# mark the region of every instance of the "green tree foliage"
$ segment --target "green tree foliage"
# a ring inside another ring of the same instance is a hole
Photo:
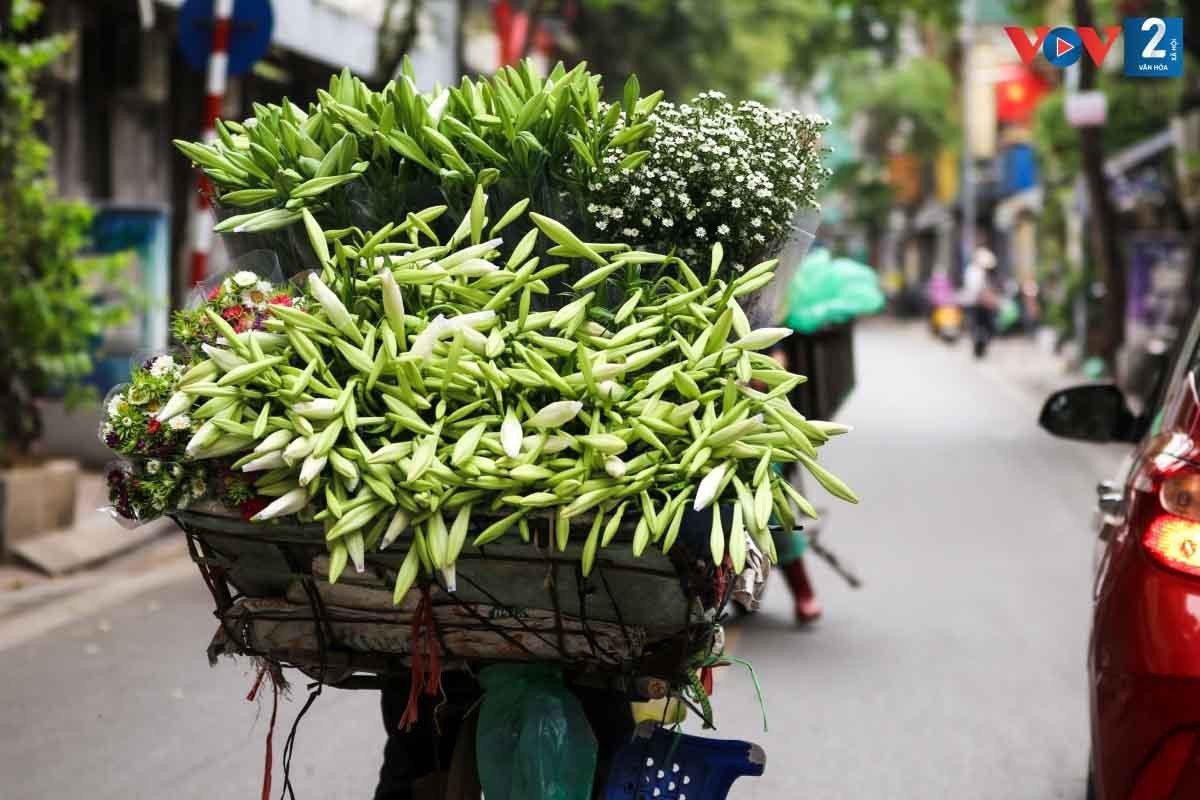
[[[882,64],[891,63],[896,54],[896,33],[905,14],[926,24],[950,30],[956,22],[958,3],[954,0],[900,0],[805,2],[794,0],[587,0],[573,32],[579,43],[579,57],[587,59],[605,74],[638,73],[644,86],[663,89],[671,98],[685,98],[702,88],[718,89],[736,99],[762,95],[764,78],[778,79],[794,87],[804,87],[825,68],[843,60],[849,51],[863,48],[882,51]]]
[[[105,326],[119,322],[128,310],[94,305],[92,288],[98,281],[115,279],[120,263],[114,259],[82,259],[77,255],[84,245],[91,214],[85,205],[59,200],[47,172],[51,149],[37,134],[37,124],[44,111],[33,84],[38,73],[66,50],[70,42],[60,36],[25,41],[0,37],[0,96],[4,110],[0,117],[0,263],[0,409],[0,463],[24,456],[41,432],[41,419],[34,399],[53,389],[66,389],[71,399],[81,396],[78,380],[91,371],[90,347]],[[18,0],[13,4],[11,23],[3,29],[18,38],[29,32],[41,9],[35,1]]]
[[[1100,76],[1099,87],[1106,94],[1108,102],[1107,120],[1103,130],[1104,151],[1111,155],[1167,128],[1171,116],[1178,108],[1182,82],[1165,80],[1152,81],[1105,72]],[[1060,90],[1043,100],[1037,109],[1034,126],[1035,146],[1052,180],[1073,179],[1080,169],[1079,131],[1068,124],[1064,110],[1065,92]]]
[[[847,120],[869,113],[871,128],[869,138],[879,139],[899,132],[907,135],[906,150],[923,155],[932,155],[942,148],[958,146],[959,127],[953,113],[958,104],[954,78],[944,63],[931,57],[919,57],[904,61],[894,66],[871,69],[869,60],[858,58],[839,68],[837,74],[843,113]]]

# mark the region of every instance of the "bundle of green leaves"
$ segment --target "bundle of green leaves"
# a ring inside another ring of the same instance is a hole
[[[614,152],[630,168],[646,155],[635,148],[653,129],[647,121],[662,93],[639,98],[636,80],[628,86],[624,105],[607,107],[601,103],[601,79],[581,64],[568,71],[560,64],[543,80],[526,61],[516,68],[506,67],[489,80],[464,78],[460,85],[430,95],[417,92],[410,67],[378,92],[344,71],[305,110],[285,98],[279,105],[255,104],[255,116],[243,124],[227,120],[217,123],[218,140],[208,144],[179,141],[175,144],[213,179],[224,218],[216,230],[245,235],[281,232],[300,220],[300,209],[306,209],[327,229],[377,230],[410,212],[443,203],[452,211],[440,224],[461,219],[478,185],[486,188],[493,204],[487,211],[495,218],[518,199],[529,198],[532,210],[572,219],[588,169],[582,166]],[[266,244],[295,272],[314,265],[311,254],[297,237],[279,233],[264,240],[248,237],[247,247]],[[508,233],[514,243],[525,231],[518,226]]]

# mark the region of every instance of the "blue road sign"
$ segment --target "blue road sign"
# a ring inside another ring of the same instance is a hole
[[[266,52],[270,44],[273,25],[273,15],[270,0],[236,0],[230,26],[228,75],[234,76],[246,73]],[[205,69],[212,46],[213,28],[213,0],[186,0],[179,12],[178,44],[187,62],[200,72]]]

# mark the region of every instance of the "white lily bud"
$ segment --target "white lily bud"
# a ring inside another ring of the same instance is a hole
[[[603,399],[614,401],[618,401],[625,395],[625,389],[622,385],[611,380],[604,380],[597,383],[596,387],[597,393]]]
[[[252,452],[257,453],[265,453],[273,451],[282,450],[292,441],[293,435],[291,431],[285,429],[281,429],[270,434],[257,445]]]
[[[220,438],[221,432],[211,420],[207,420],[200,426],[190,439],[185,448],[188,455],[192,455],[193,453],[209,447],[213,444]]]
[[[448,592],[453,593],[457,591],[456,580],[456,565],[453,563],[440,570],[447,590]]]
[[[728,468],[728,462],[723,462],[712,470],[701,480],[693,506],[695,511],[699,511],[709,506],[715,499],[716,493],[723,481]]]
[[[381,540],[379,547],[381,551],[389,546],[406,530],[411,520],[410,514],[406,511],[402,509],[396,512],[392,518]]]
[[[287,464],[284,460],[282,452],[276,450],[264,454],[246,463],[242,467],[242,471],[247,472],[266,471],[287,466]]]
[[[446,329],[447,319],[440,314],[432,320],[426,326],[412,341],[410,352],[420,357],[423,361],[428,361],[432,354],[433,348]]]
[[[361,531],[357,531],[348,535],[344,539],[349,557],[355,568],[356,572],[362,574],[365,570],[365,542]]]
[[[501,426],[500,435],[501,446],[505,454],[511,458],[517,458],[520,453],[523,440],[523,432],[522,427],[513,409],[509,408]]]
[[[334,471],[346,481],[347,489],[351,491],[357,487],[360,476],[359,471],[355,463],[335,452],[331,452],[330,463]]]
[[[564,401],[550,402],[528,420],[528,424],[536,429],[560,427],[575,418],[582,408],[582,403],[578,401]]]
[[[833,422],[816,420],[808,420],[809,424],[828,436],[835,436],[847,433],[853,430],[852,426],[849,426]]]
[[[195,460],[199,460],[222,457],[248,449],[252,445],[254,440],[250,437],[245,437],[230,435],[225,435],[219,437],[213,444],[188,451],[188,456]]]
[[[464,345],[470,350],[478,355],[486,355],[488,347],[488,337],[473,328],[467,327],[461,330],[464,340]]]
[[[229,350],[211,345],[206,343],[201,346],[203,350],[209,357],[219,367],[222,372],[228,372],[240,366],[249,363]]]
[[[449,270],[450,274],[461,277],[473,278],[482,276],[500,269],[497,265],[484,259],[478,258],[472,258],[456,266]]]
[[[780,327],[772,327],[770,328],[763,328],[753,331],[734,342],[733,346],[740,349],[757,351],[767,349],[793,333],[792,328]]]
[[[607,474],[614,479],[620,479],[625,475],[627,467],[624,461],[615,454],[604,459],[604,467]]]
[[[299,483],[301,487],[305,487],[321,474],[328,460],[327,456],[317,457],[310,455],[305,458],[302,465]]]
[[[193,397],[185,392],[179,391],[174,393],[156,414],[155,419],[161,423],[166,422],[174,417],[187,411],[192,405],[194,401]]]
[[[356,339],[360,336],[348,310],[337,296],[328,286],[323,283],[318,275],[310,272],[308,280],[308,288],[323,309],[334,327]]]
[[[390,269],[384,268],[380,273],[382,288],[382,296],[385,313],[392,331],[398,336],[405,334],[404,323],[405,313],[402,294]]]
[[[625,364],[612,364],[602,363],[593,366],[593,377],[599,382],[610,382],[609,379],[613,378],[625,372],[627,368]]]
[[[738,337],[743,337],[749,334],[752,330],[749,321],[741,307],[736,300],[731,300],[729,307],[732,313],[732,329]]]
[[[481,311],[458,315],[448,320],[451,326],[451,332],[456,329],[462,327],[468,327],[478,330],[484,330],[490,327],[496,318],[496,312],[492,310]]]
[[[328,420],[337,416],[337,405],[336,400],[329,398],[318,398],[311,401],[295,403],[292,408],[295,413],[306,418],[318,420]]]
[[[571,447],[572,441],[570,437],[563,435],[556,434],[547,436],[542,448],[542,453],[546,455],[551,455],[559,453]],[[538,434],[527,435],[523,439],[523,449],[528,451],[533,449],[543,437]]]
[[[259,522],[296,513],[305,507],[309,500],[307,491],[302,488],[296,488],[277,498],[262,510],[250,519],[254,522]]]
[[[590,434],[579,437],[579,441],[584,445],[594,449],[605,455],[617,455],[627,450],[628,445],[619,435],[608,433],[601,433],[597,434]]]
[[[305,437],[301,436],[294,439],[288,444],[283,453],[284,460],[287,464],[291,465],[308,456],[311,452],[315,444],[315,437]]]
[[[439,124],[448,104],[450,95],[448,89],[443,89],[427,108],[427,112],[432,121],[431,125],[436,128]]]
[[[238,339],[249,345],[250,341],[254,340],[264,353],[269,353],[277,351],[281,349],[288,344],[287,336],[262,330],[250,330],[238,334]]]
[[[678,406],[667,414],[667,422],[678,427],[684,427],[688,419],[691,418],[699,407],[698,401],[693,400]]]

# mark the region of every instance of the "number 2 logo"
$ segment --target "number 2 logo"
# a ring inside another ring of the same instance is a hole
[[[1141,28],[1142,32],[1154,31],[1142,52],[1142,58],[1149,59],[1165,59],[1167,55],[1166,51],[1158,46],[1166,34],[1167,26],[1165,21],[1161,18],[1146,18],[1142,23]]]
[[[1177,77],[1183,74],[1182,43],[1183,30],[1182,17],[1134,17],[1123,20],[1124,36],[1124,75],[1139,77]]]

